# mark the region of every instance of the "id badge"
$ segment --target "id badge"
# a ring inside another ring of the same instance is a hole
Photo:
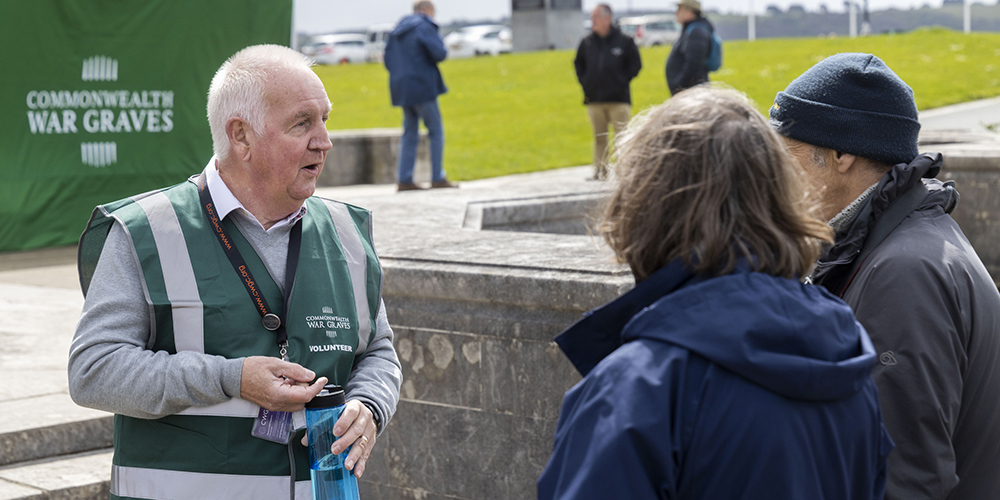
[[[251,434],[255,437],[281,444],[288,444],[291,433],[291,429],[292,413],[288,412],[275,411],[271,411],[261,407],[255,420]]]

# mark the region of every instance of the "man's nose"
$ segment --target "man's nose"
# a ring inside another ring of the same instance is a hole
[[[329,151],[332,147],[332,143],[329,137],[328,132],[324,129],[320,132],[319,132],[311,139],[310,144],[310,149],[316,149],[322,151]]]

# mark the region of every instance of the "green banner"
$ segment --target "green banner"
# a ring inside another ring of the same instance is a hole
[[[179,182],[202,169],[212,154],[212,142],[205,112],[208,87],[215,71],[227,58],[245,46],[263,43],[290,44],[292,0],[245,0],[238,2],[215,0],[0,0],[0,221],[0,251],[19,250],[76,243],[95,205]]]

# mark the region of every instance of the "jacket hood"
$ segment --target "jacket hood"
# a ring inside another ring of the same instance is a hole
[[[412,14],[401,19],[391,33],[390,36],[400,36],[414,29],[423,22],[427,22],[433,25],[437,30],[437,25],[429,18],[422,14]]]
[[[705,279],[694,276],[682,263],[676,262],[660,270],[629,293],[590,314],[555,339],[584,375],[622,343],[642,339],[667,343],[682,347],[775,393],[792,399],[810,401],[843,399],[859,391],[868,379],[875,362],[875,352],[870,340],[848,306],[830,295],[825,289],[742,269],[730,275]]]

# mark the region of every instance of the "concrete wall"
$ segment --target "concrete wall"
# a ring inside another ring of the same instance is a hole
[[[1000,285],[1000,194],[1000,138],[993,142],[989,136],[977,136],[982,141],[970,144],[922,142],[921,151],[940,151],[944,157],[944,166],[937,178],[944,181],[954,181],[960,196],[959,202],[951,215],[960,226],[995,281]],[[934,139],[943,140],[948,136],[939,136]]]
[[[394,128],[378,128],[374,129],[341,130],[328,132],[333,146],[328,155],[317,184],[319,186],[340,186],[360,184],[383,184],[396,182],[397,160],[399,152],[402,129]],[[430,172],[429,148],[426,131],[422,130],[418,147],[418,154],[413,179],[418,182],[430,182]]]
[[[581,378],[551,340],[553,336],[580,317],[581,313],[615,298],[631,286],[631,278],[599,276],[559,271],[543,272],[447,264],[386,261],[384,298],[388,316],[392,318],[404,379],[398,411],[384,434],[380,438],[382,450],[362,482],[362,497],[385,499],[527,499],[535,497],[535,482],[550,454],[563,394]]]

